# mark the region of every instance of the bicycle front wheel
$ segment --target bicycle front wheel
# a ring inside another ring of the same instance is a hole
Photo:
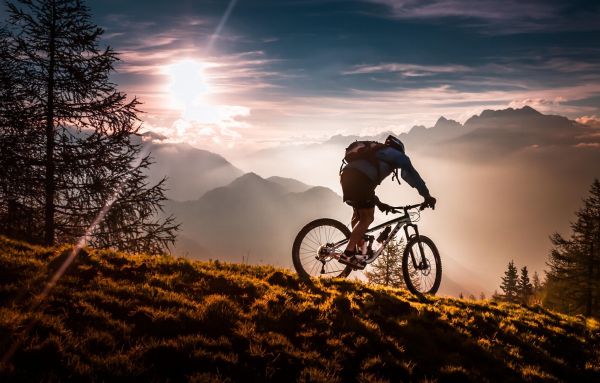
[[[327,250],[334,244],[350,237],[350,230],[345,225],[338,221],[331,219],[319,219],[311,222],[301,229],[296,238],[293,245],[292,252],[293,263],[298,275],[302,278],[316,277],[323,278],[339,277],[344,278],[348,276],[352,270],[352,268],[341,263],[333,256],[328,254]],[[334,251],[343,251],[337,249]]]
[[[403,254],[402,263],[403,278],[409,291],[415,294],[429,294],[434,295],[438,290],[441,282],[442,268],[440,255],[433,241],[429,238],[422,235],[418,237],[413,237],[408,241]]]

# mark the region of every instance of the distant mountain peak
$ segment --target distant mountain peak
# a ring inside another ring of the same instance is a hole
[[[516,109],[516,111],[519,111],[524,113],[539,114],[537,115],[541,114],[540,112],[533,108],[527,105],[520,109]]]
[[[160,181],[163,177],[167,177],[167,198],[180,201],[195,200],[209,190],[228,184],[244,173],[220,155],[206,150],[196,148],[186,143],[173,143],[152,141],[149,147],[155,162],[149,169],[150,182],[154,184]]]
[[[241,184],[250,183],[265,182],[269,182],[257,174],[253,172],[249,172],[244,174],[232,181],[230,185],[234,185]]]
[[[416,125],[412,127],[408,133],[404,133],[407,134],[414,134],[419,132],[423,132],[427,130],[427,128],[423,125]]]
[[[285,188],[289,192],[302,192],[307,190],[311,188],[312,186],[306,184],[295,179],[277,176],[272,176],[266,179],[271,182],[273,182]]]
[[[434,124],[434,128],[458,128],[462,127],[462,124],[454,120],[445,118],[444,116],[441,116],[437,121],[435,125]]]
[[[510,108],[498,110],[491,110],[487,109],[482,112],[479,117],[512,117],[533,116],[537,116],[543,114],[531,107],[527,105],[519,109]]]

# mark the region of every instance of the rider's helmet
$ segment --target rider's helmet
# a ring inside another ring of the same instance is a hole
[[[402,153],[406,153],[405,152],[404,144],[396,137],[392,135],[390,135],[386,138],[385,143],[386,145],[394,148],[402,152]]]

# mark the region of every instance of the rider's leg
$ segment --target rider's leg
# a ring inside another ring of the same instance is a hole
[[[345,252],[350,252],[354,253],[357,244],[362,243],[363,238],[364,234],[368,229],[369,225],[373,222],[374,218],[374,208],[364,208],[360,209],[355,209],[352,221],[353,229]]]
[[[358,224],[360,215],[359,217],[358,209],[354,208],[353,209],[353,215],[351,220],[351,224],[352,230]],[[358,241],[357,246],[357,248],[361,248],[364,241],[364,239],[362,238]]]

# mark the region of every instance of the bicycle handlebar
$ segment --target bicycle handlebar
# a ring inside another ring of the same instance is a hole
[[[419,210],[424,210],[425,208],[423,203],[419,203],[419,204],[410,205],[402,206],[391,206],[391,210],[390,212],[394,214],[400,212],[400,210],[404,211],[406,214],[408,210],[414,209],[418,207],[421,209]]]

